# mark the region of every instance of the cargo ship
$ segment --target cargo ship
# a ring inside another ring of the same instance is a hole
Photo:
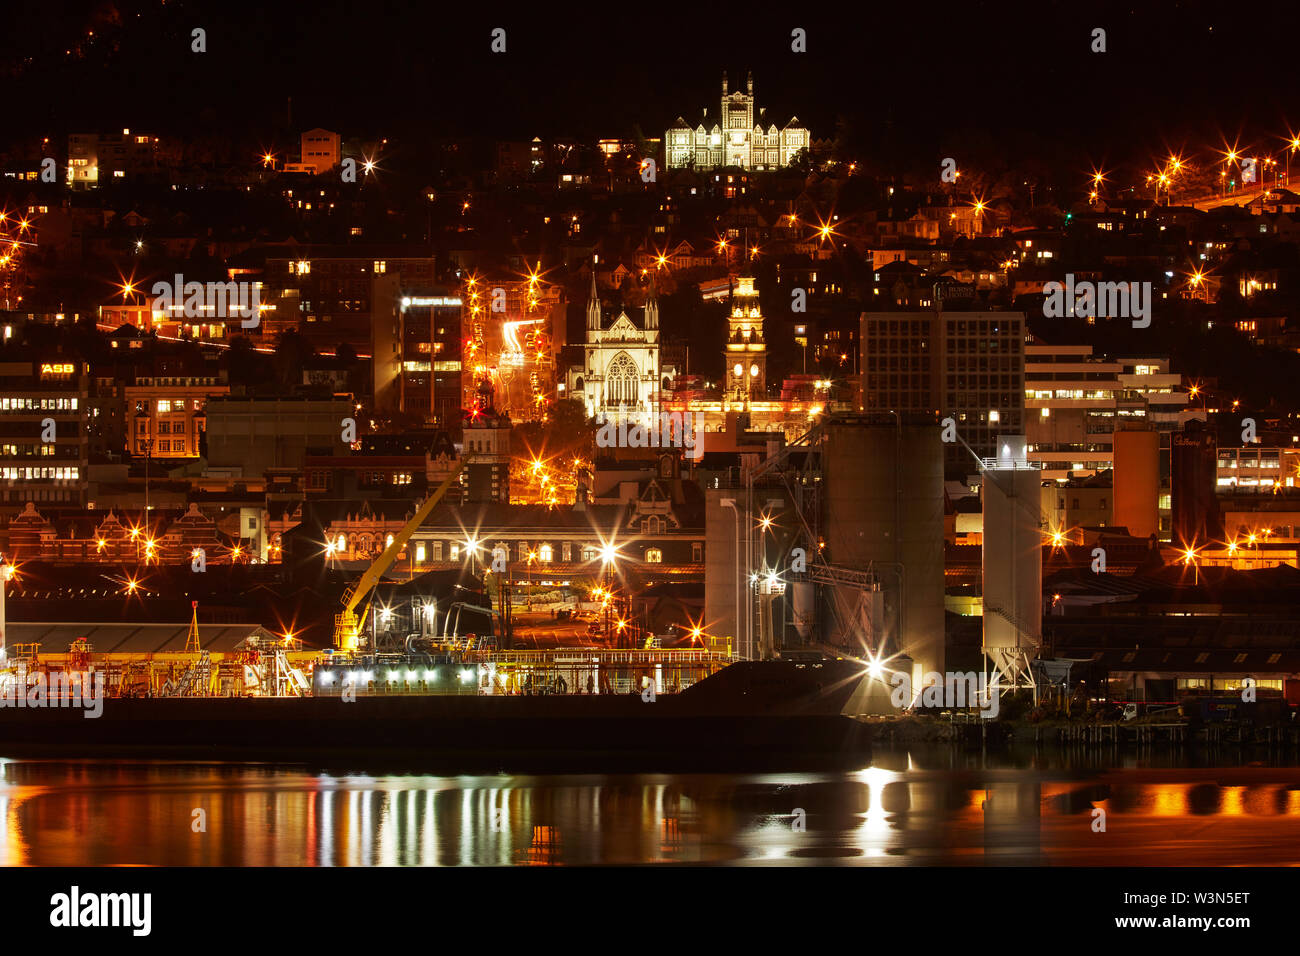
[[[802,661],[775,660],[732,663],[678,692],[641,692],[491,694],[438,691],[247,697],[106,697],[93,718],[88,707],[47,700],[43,706],[0,707],[0,752],[88,757],[115,755],[191,758],[323,759],[353,754],[424,759],[504,768],[626,765],[648,770],[693,766],[715,768],[741,766],[784,768],[862,762],[869,753],[868,728],[844,712],[864,677],[860,663],[829,659]]]

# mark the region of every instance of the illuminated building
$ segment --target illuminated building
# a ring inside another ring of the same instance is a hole
[[[129,325],[145,333],[153,333],[161,339],[188,339],[200,342],[224,343],[231,336],[254,330],[243,330],[239,319],[211,318],[188,318],[178,313],[182,310],[178,306],[173,314],[153,307],[152,303],[141,304],[128,302],[103,305],[98,309],[98,324],[101,330],[110,331]]]
[[[1147,424],[1163,436],[1178,429],[1187,418],[1187,394],[1182,388],[1181,374],[1168,372],[1168,358],[1107,359],[1093,355],[1091,345],[1049,345],[1037,340],[1025,345],[1025,413],[1026,433],[1033,459],[1042,463],[1044,479],[1064,479],[1068,473],[1089,474],[1113,467],[1113,435],[1124,423]],[[1162,445],[1168,448],[1168,439],[1163,437]]]
[[[658,303],[652,277],[641,326],[636,325],[623,309],[609,326],[605,326],[593,267],[590,294],[586,311],[585,365],[572,374],[572,397],[582,397],[589,417],[601,412],[613,413],[622,408],[629,414],[658,412],[660,390],[675,373],[675,368],[660,368]]]
[[[96,188],[102,181],[132,178],[148,173],[156,173],[160,168],[159,137],[133,133],[128,129],[123,129],[120,134],[71,134],[68,138],[68,154],[67,183],[75,189]]]
[[[708,128],[707,108],[700,124],[693,130],[681,116],[664,136],[666,164],[668,168],[733,166],[745,169],[770,169],[789,165],[799,152],[811,145],[810,133],[794,116],[781,130],[769,122],[764,130],[765,109],[755,110],[752,73],[747,78],[746,92],[730,92],[725,71],[722,78],[720,117]]]
[[[766,394],[766,347],[763,335],[763,321],[753,277],[743,276],[738,278],[736,288],[733,293],[725,360],[726,394],[731,401],[748,404],[755,395],[761,397]]]
[[[317,175],[328,172],[340,164],[341,146],[339,134],[320,128],[315,128],[300,135],[300,167]]]
[[[723,353],[724,379],[720,388],[712,392],[685,378],[674,381],[658,403],[660,412],[692,413],[704,429],[705,451],[736,452],[738,434],[776,432],[791,441],[807,431],[809,422],[824,411],[850,411],[848,404],[832,400],[831,382],[818,379],[817,375],[794,375],[784,380],[780,398],[769,397],[766,376],[767,354],[758,294],[751,276],[737,276],[726,280],[731,293],[727,339]],[[665,369],[664,378],[673,378],[672,369]]]
[[[151,376],[136,378],[135,383],[124,387],[129,430],[128,449],[133,455],[143,455],[147,452],[154,458],[192,458],[200,456],[200,437],[206,425],[205,407],[208,396],[228,394],[230,388],[214,376]]]
[[[436,421],[445,428],[459,421],[462,398],[462,356],[461,352],[462,298],[438,289],[414,290],[401,287],[401,276],[381,275],[374,277],[372,340],[373,393],[375,410],[417,415],[425,421]]]
[[[443,570],[467,565],[471,541],[477,544],[478,568],[492,563],[494,551],[503,550],[515,584],[553,582],[582,586],[602,579],[604,545],[613,529],[619,528],[614,576],[634,575],[643,582],[704,580],[704,531],[703,502],[693,494],[685,499],[665,482],[652,480],[638,485],[634,497],[618,504],[582,504],[557,508],[487,502],[472,507],[440,504],[412,537],[407,547],[411,571]]]
[[[0,513],[14,513],[28,502],[47,503],[79,508],[86,504],[90,379],[83,363],[58,358],[48,361],[0,362]]]

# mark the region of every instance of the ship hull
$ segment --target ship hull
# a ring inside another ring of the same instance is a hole
[[[859,762],[870,753],[867,727],[842,713],[859,680],[856,668],[837,661],[814,665],[779,662],[736,663],[683,692],[647,700],[638,695],[582,695],[486,697],[468,695],[283,698],[194,698],[106,699],[98,719],[73,708],[0,708],[0,752],[95,756],[111,754],[179,757],[322,758],[360,754],[426,759],[487,767],[634,766],[644,769],[735,766],[772,767],[818,766],[840,761]]]

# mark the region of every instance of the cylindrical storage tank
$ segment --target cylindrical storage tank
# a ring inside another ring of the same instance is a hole
[[[1041,642],[1042,585],[1041,474],[1036,468],[1020,467],[984,471],[983,480],[983,618],[984,648],[998,661],[1011,659],[1004,652],[1021,648],[1032,658]]]
[[[872,566],[880,580],[883,593],[873,623],[875,634],[864,635],[870,647],[907,655],[913,661],[913,685],[921,686],[924,673],[944,671],[943,445],[937,423],[913,423],[904,416],[901,424],[892,416],[858,417],[828,425],[823,465],[825,492],[821,526],[826,546],[825,559],[833,565],[862,569]]]

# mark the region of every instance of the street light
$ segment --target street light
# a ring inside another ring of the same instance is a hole
[[[0,661],[5,660],[6,654],[7,621],[5,600],[7,583],[16,576],[16,570],[12,562],[5,562],[0,568]]]

